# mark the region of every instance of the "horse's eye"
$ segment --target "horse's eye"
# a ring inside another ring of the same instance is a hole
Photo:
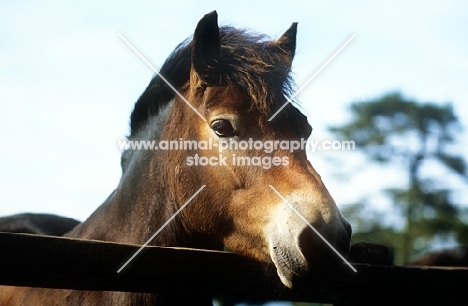
[[[211,124],[211,127],[216,134],[221,137],[231,137],[236,135],[236,133],[233,127],[229,121],[225,119],[216,119],[218,120],[214,120]]]

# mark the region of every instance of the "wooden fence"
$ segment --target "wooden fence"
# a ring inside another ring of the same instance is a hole
[[[141,246],[135,245],[23,234],[0,233],[0,284],[22,286],[86,290],[126,291],[131,292],[159,292],[180,294],[180,292],[206,294],[228,302],[282,300],[321,303],[340,305],[468,305],[468,268],[449,268],[396,266],[386,263],[386,253],[377,247],[359,246],[354,249],[360,262],[353,262],[356,273],[345,264],[333,275],[325,281],[308,285],[299,292],[292,292],[279,285],[277,276],[273,265],[266,266],[232,253],[179,248],[147,247],[124,269],[120,273],[116,272]]]

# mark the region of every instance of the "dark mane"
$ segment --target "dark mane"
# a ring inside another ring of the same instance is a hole
[[[242,87],[251,98],[252,102],[251,110],[255,109],[264,114],[268,114],[272,108],[279,108],[284,101],[281,97],[290,94],[292,87],[292,80],[289,76],[290,70],[290,55],[265,36],[261,35],[252,35],[244,30],[240,30],[230,27],[221,27],[219,32],[221,44],[221,84]],[[175,92],[156,74],[146,89],[135,104],[130,120],[131,133],[130,138],[145,124],[149,117],[157,115],[160,109],[175,97]],[[189,38],[176,47],[161,68],[160,73],[176,88],[180,88],[189,81],[191,64],[191,49],[192,39]]]

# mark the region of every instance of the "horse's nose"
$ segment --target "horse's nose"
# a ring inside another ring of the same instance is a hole
[[[322,224],[315,223],[315,225],[310,223],[299,233],[297,241],[297,246],[307,261],[309,271],[314,271],[315,277],[325,274],[332,273],[343,261],[347,256],[349,252],[351,236],[351,226],[343,217],[338,222],[332,225]]]

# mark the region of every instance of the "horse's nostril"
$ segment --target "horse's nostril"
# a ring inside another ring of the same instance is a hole
[[[346,258],[349,252],[351,229],[350,225],[346,222],[340,230],[334,231],[330,231],[327,233],[321,233],[322,237],[309,228],[304,229],[300,234],[298,238],[298,247],[311,267],[318,267],[322,266],[335,265],[340,258],[336,252],[339,253]]]
[[[316,261],[318,256],[320,252],[318,250],[319,246],[317,243],[317,235],[309,228],[304,229],[299,235],[298,240],[298,247],[305,258],[308,262],[312,262]]]

